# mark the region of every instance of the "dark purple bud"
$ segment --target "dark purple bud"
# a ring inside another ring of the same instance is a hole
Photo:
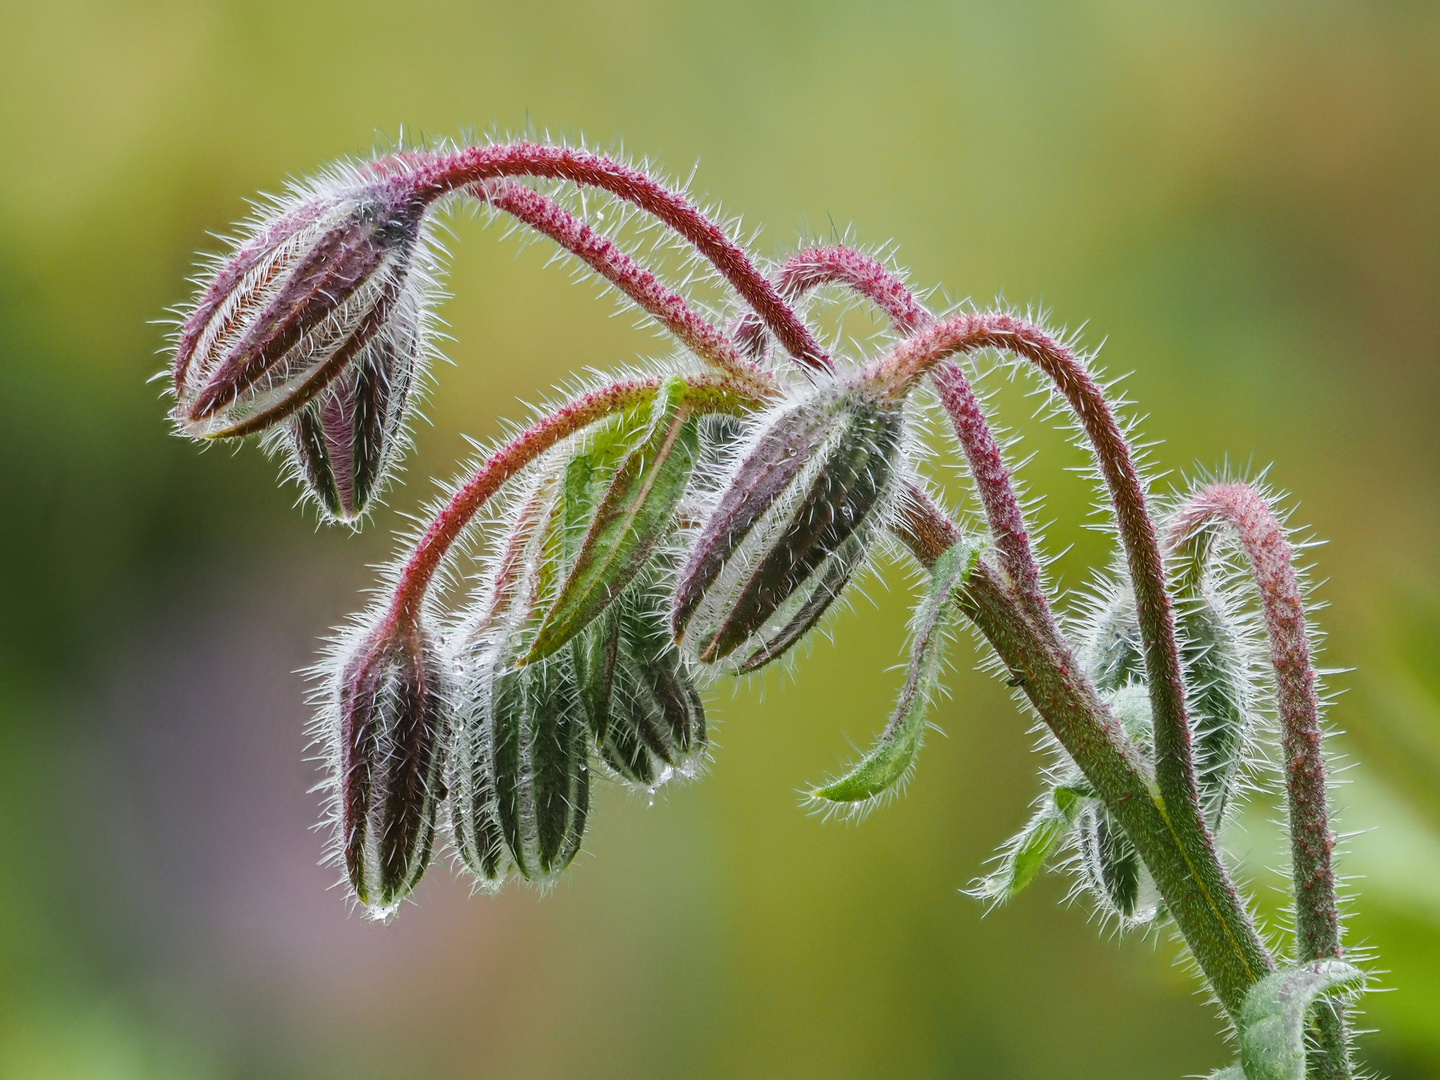
[[[333,381],[385,327],[397,307],[419,308],[427,276],[422,230],[428,203],[404,171],[385,177],[355,175],[299,200],[256,226],[253,236],[217,269],[181,328],[173,371],[176,403],[173,415],[182,433],[199,438],[231,437],[259,431],[299,409]]]
[[[351,364],[300,411],[282,422],[297,474],[328,516],[343,521],[356,520],[381,488],[406,439],[406,407],[423,350],[422,315],[409,291],[400,298],[385,325],[368,341]]]
[[[902,410],[852,390],[839,390],[788,407],[770,421],[732,475],[715,510],[707,520],[681,574],[672,617],[673,634],[704,662],[719,662],[740,650],[739,668],[750,670],[777,657],[818,622],[864,557],[884,511],[903,454],[904,422]]]
[[[387,620],[362,635],[341,655],[329,694],[332,713],[328,725],[337,801],[338,846],[352,889],[374,918],[388,918],[423,875],[431,856],[438,805],[444,795],[441,778],[453,700],[447,672],[422,628],[398,626]]]

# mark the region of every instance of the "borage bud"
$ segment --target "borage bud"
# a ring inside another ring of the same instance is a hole
[[[485,886],[499,886],[512,864],[525,878],[543,884],[552,881],[578,853],[589,805],[589,737],[569,649],[531,664],[517,663],[531,642],[538,619],[536,604],[564,514],[559,502],[561,473],[545,475],[520,509],[495,566],[488,594],[466,631],[458,659],[461,680],[452,757],[452,829],[461,859]]]
[[[1159,914],[1160,902],[1157,888],[1128,837],[1102,806],[1093,802],[1082,812],[1078,822],[1080,861],[1082,876],[1101,910],[1119,919],[1122,926],[1133,927],[1149,923]]]
[[[672,615],[672,631],[701,661],[714,663],[741,652],[736,668],[749,672],[778,657],[817,623],[862,561],[879,524],[903,454],[904,420],[902,410],[853,389],[831,389],[774,414],[730,478],[716,508],[703,527],[680,578]]]
[[[353,646],[341,653],[328,695],[331,713],[326,722],[337,804],[338,846],[352,889],[374,918],[388,918],[422,877],[431,857],[438,804],[444,795],[441,778],[453,699],[448,673],[422,627],[386,620],[360,635]]]
[[[357,519],[379,488],[404,443],[406,408],[423,348],[421,320],[424,316],[408,291],[401,296],[385,325],[366,343],[354,361],[314,399],[283,423],[287,448],[296,465],[296,472],[328,515],[343,522]]]
[[[601,758],[623,780],[645,790],[653,790],[677,775],[693,777],[703,760],[706,743],[706,719],[703,704],[686,661],[670,639],[665,623],[664,596],[651,580],[641,579],[575,638],[571,647],[580,689],[580,698]]]
[[[405,172],[367,181],[359,175],[298,200],[257,225],[253,236],[219,267],[181,327],[173,372],[177,403],[172,415],[183,433],[198,438],[231,437],[259,431],[301,407],[340,374],[386,325],[397,307],[421,308],[425,274],[422,232],[428,202]]]
[[[460,856],[484,885],[499,885],[512,863],[526,879],[545,885],[559,875],[579,851],[589,805],[589,736],[569,654],[519,666],[513,651],[501,643],[478,649],[465,659],[461,687],[461,706],[453,751],[452,824]]]
[[[1102,909],[1119,917],[1125,926],[1143,925],[1156,917],[1160,909],[1158,890],[1129,838],[1101,803],[1093,800],[1080,816],[1078,824],[1080,861],[1082,876]],[[1108,705],[1145,760],[1153,758],[1153,718],[1148,692],[1143,684],[1131,683],[1106,695]]]

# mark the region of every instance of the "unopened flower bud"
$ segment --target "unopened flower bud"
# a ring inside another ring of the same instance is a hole
[[[173,371],[176,403],[173,415],[182,432],[198,439],[237,436],[261,430],[301,407],[332,381],[385,326],[409,289],[413,308],[424,280],[422,230],[428,203],[403,170],[386,177],[354,178],[299,200],[256,227],[254,234],[218,269],[181,327]]]
[[[1097,688],[1102,691],[1115,691],[1133,682],[1143,682],[1146,676],[1144,654],[1133,590],[1124,579],[1113,584],[1103,597],[1099,597],[1089,615],[1079,652],[1079,659]]]
[[[703,527],[680,578],[672,616],[672,630],[702,662],[719,662],[740,650],[739,668],[748,671],[782,654],[819,620],[863,558],[879,523],[903,453],[903,411],[853,390],[832,390],[783,409],[770,420],[730,478],[717,506]]]
[[[329,516],[346,522],[358,518],[382,485],[405,439],[405,412],[422,349],[422,315],[409,291],[401,296],[385,325],[366,343],[352,363],[300,411],[283,422],[297,474]]]
[[[558,877],[579,850],[589,806],[589,736],[570,650],[527,664],[517,663],[531,642],[538,615],[534,604],[561,538],[563,519],[556,506],[561,472],[544,474],[533,492],[520,506],[493,570],[488,594],[471,614],[458,659],[461,675],[452,759],[452,827],[461,858],[485,885],[499,885],[512,864],[527,879],[544,885]]]
[[[329,723],[339,832],[337,843],[354,894],[375,918],[388,918],[422,876],[430,860],[438,805],[443,796],[441,774],[453,700],[446,671],[422,627],[395,625],[387,619],[358,638],[355,645],[341,656],[329,695],[333,711]]]
[[[1116,917],[1126,926],[1138,926],[1152,921],[1159,912],[1160,902],[1157,888],[1130,840],[1104,807],[1093,801],[1080,816],[1078,825],[1081,874],[1101,910]]]
[[[574,640],[572,650],[584,710],[602,759],[623,781],[651,791],[676,776],[694,776],[703,758],[706,744],[706,720],[703,704],[685,659],[669,639],[662,598],[644,578]]]
[[[544,884],[554,880],[570,863],[580,848],[589,806],[589,737],[573,668],[567,654],[517,667],[510,649],[500,645],[480,650],[465,663],[454,768],[456,790],[455,825],[462,857],[483,881],[498,881],[511,861],[525,879]]]

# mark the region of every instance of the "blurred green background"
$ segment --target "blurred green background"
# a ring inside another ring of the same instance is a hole
[[[645,802],[604,790],[575,872],[546,898],[516,887],[497,900],[476,896],[438,867],[394,926],[363,923],[321,867],[301,676],[322,634],[354,608],[397,528],[466,451],[459,433],[487,439],[574,368],[621,364],[659,347],[530,249],[459,219],[446,315],[455,338],[404,486],[362,536],[317,530],[256,450],[199,452],[169,435],[157,386],[165,307],[186,299],[194,253],[246,212],[245,198],[400,132],[449,136],[527,124],[648,154],[746,217],[772,255],[838,222],[867,244],[895,238],[916,282],[959,296],[1045,306],[1129,378],[1161,468],[1265,463],[1327,546],[1317,552],[1334,678],[1336,753],[1354,765],[1341,797],[1357,900],[1348,939],[1377,951],[1387,992],[1367,998],[1366,1060],[1395,1078],[1440,1076],[1440,295],[1440,8],[1430,3],[732,3],[722,4],[4,2],[0,4],[0,781],[0,1078],[472,1077],[1179,1077],[1220,1067],[1230,1054],[1167,941],[1103,938],[1055,875],[991,916],[958,892],[1024,818],[1036,785],[1028,725],[965,645],[910,795],[854,829],[805,817],[795,794],[867,741],[889,712],[908,601],[901,571],[841,621],[795,676],[716,696],[717,747],[708,779]],[[1063,587],[1108,558],[1073,451],[1008,390],[999,403],[1038,456],[1025,468]],[[1263,805],[1236,832],[1235,853],[1266,909],[1278,907]]]

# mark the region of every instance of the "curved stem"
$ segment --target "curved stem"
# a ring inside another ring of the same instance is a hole
[[[723,275],[763,320],[790,354],[799,361],[818,370],[829,370],[833,363],[813,335],[736,242],[687,199],[634,168],[602,156],[573,148],[521,142],[468,148],[446,155],[430,155],[411,167],[419,198],[432,198],[489,179],[523,175],[561,179],[599,188],[630,202],[664,222],[694,246]]]
[[[1191,842],[1213,850],[1213,841],[1206,829],[1199,801],[1171,601],[1166,586],[1159,544],[1132,451],[1101,389],[1075,354],[1036,325],[1003,313],[962,314],[917,333],[867,370],[863,378],[893,394],[903,394],[914,381],[952,355],[995,347],[1029,360],[1049,376],[1070,404],[1091,444],[1112,501],[1135,592],[1155,727],[1156,779],[1172,820]]]
[[[655,393],[661,381],[660,377],[619,383],[583,396],[533,424],[493,453],[466,484],[459,488],[429,526],[403,566],[389,616],[396,623],[413,621],[419,617],[422,601],[433,575],[470,520],[501,487],[535,459],[564,439],[608,415],[643,403]]]
[[[645,403],[652,398],[664,379],[655,377],[618,383],[587,394],[545,416],[490,455],[468,482],[458,489],[428,527],[401,569],[389,616],[392,625],[418,620],[426,591],[443,560],[476,513],[511,479],[553,446],[607,416]],[[721,375],[687,379],[687,402],[696,412],[715,412],[757,408],[762,402],[749,388]]]
[[[1011,474],[973,388],[958,364],[950,362],[936,368],[932,376],[942,404],[950,417],[976,486],[991,531],[1001,555],[1003,567],[1032,616],[1054,623],[1042,588],[1040,568],[1034,554],[1021,505]]]
[[[1274,966],[1212,849],[1197,849],[1179,833],[1161,801],[1155,800],[1142,759],[1084,675],[1063,640],[1053,640],[1025,614],[1025,609],[1004,578],[982,558],[960,603],[1009,669],[1023,678],[1021,685],[1035,710],[1080,767],[1131,840],[1154,877],[1168,908],[1220,1001],[1233,1018],[1238,1015],[1250,986]],[[895,530],[922,563],[930,564],[960,537],[960,530],[913,484],[902,503]]]
[[[743,356],[732,340],[720,329],[697,313],[678,293],[666,286],[615,244],[549,198],[516,182],[497,180],[471,186],[465,190],[544,235],[585,262],[705,361],[751,384],[760,395],[775,391],[773,380]]]
[[[792,304],[806,293],[822,285],[836,283],[846,285],[881,309],[901,333],[908,334],[933,322],[933,318],[900,278],[874,257],[845,246],[834,245],[806,248],[788,258],[776,276],[778,292]],[[738,320],[733,333],[741,348],[753,357],[760,353],[764,343],[764,325],[756,314],[750,313]]]
[[[1241,482],[1222,482],[1208,486],[1185,501],[1172,520],[1170,539],[1174,546],[1187,548],[1192,557],[1202,557],[1219,525],[1233,529],[1249,563],[1265,622],[1276,683],[1290,828],[1297,957],[1300,961],[1342,956],[1341,933],[1333,861],[1334,838],[1328,819],[1326,772],[1315,672],[1309,642],[1302,590],[1295,570],[1293,549],[1272,507],[1256,489]],[[1334,1002],[1319,1015],[1327,1053],[1323,1076],[1349,1077],[1343,1014]]]

